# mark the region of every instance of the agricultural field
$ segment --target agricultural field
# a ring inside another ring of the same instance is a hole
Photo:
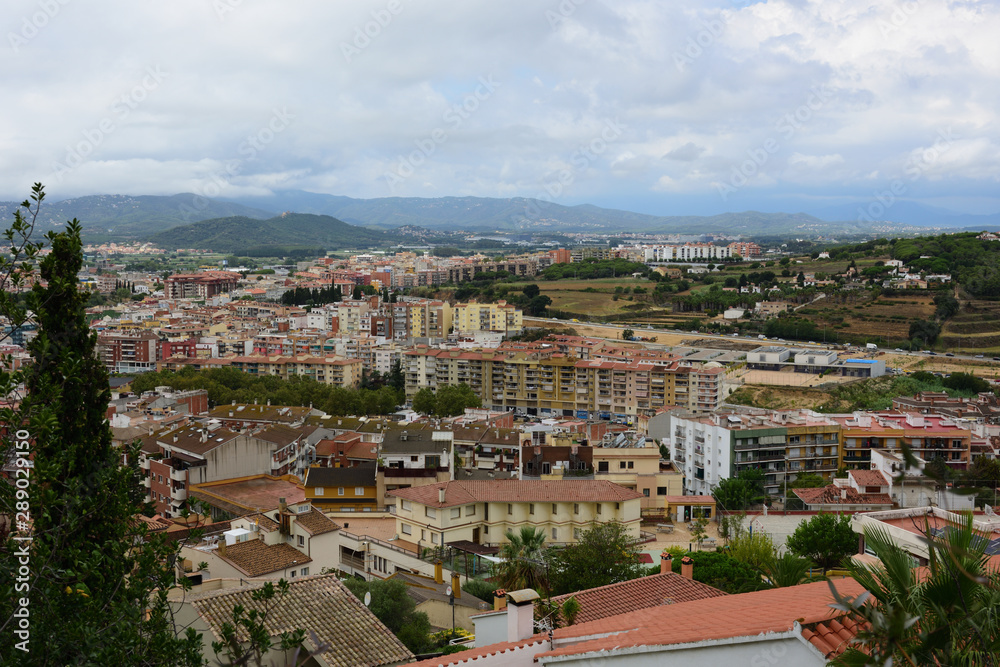
[[[808,318],[819,327],[827,327],[833,332],[843,335],[851,335],[856,342],[870,340],[885,345],[895,344],[908,339],[910,323],[917,319],[931,319],[935,311],[932,293],[914,291],[914,293],[892,298],[880,296],[872,298],[866,292],[848,293],[841,296],[822,299],[798,310],[797,314]]]

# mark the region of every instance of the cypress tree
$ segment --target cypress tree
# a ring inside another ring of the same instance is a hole
[[[54,665],[100,664],[157,665],[200,665],[200,640],[193,634],[177,638],[165,594],[176,583],[170,559],[178,551],[160,536],[150,536],[137,516],[143,495],[137,465],[138,447],[116,450],[106,414],[110,391],[107,373],[96,354],[96,334],[89,329],[84,310],[87,296],[77,289],[77,273],[82,266],[81,225],[75,218],[60,232],[46,235],[52,251],[38,265],[46,286],[35,285],[27,300],[36,317],[37,335],[27,346],[33,362],[24,375],[26,394],[16,417],[21,439],[28,432],[33,460],[27,499],[32,525],[16,525],[16,533],[6,535],[0,553],[0,625],[0,655],[7,664]],[[25,597],[30,601],[30,639],[26,652],[16,645],[15,600]],[[19,559],[11,556],[25,545],[29,553],[28,591],[15,588]]]

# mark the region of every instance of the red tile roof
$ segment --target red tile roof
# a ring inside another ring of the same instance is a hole
[[[564,595],[553,597],[552,601],[560,604],[570,597],[575,597],[581,608],[576,618],[576,623],[583,623],[642,609],[709,598],[716,598],[728,595],[722,591],[703,583],[688,579],[678,574],[670,572],[648,576]]]
[[[854,480],[857,485],[862,487],[871,486],[888,486],[888,482],[882,472],[875,470],[850,470],[848,473]]]
[[[807,505],[880,505],[893,506],[893,499],[887,494],[862,494],[850,487],[839,487],[832,484],[825,487],[792,490]]]
[[[828,582],[822,581],[797,586],[703,599],[674,605],[659,606],[566,627],[555,631],[556,646],[563,646],[541,656],[573,655],[643,646],[661,646],[756,636],[766,633],[792,632],[797,622],[804,626],[826,622],[843,615],[830,607],[833,602]],[[853,579],[842,579],[835,583],[840,595],[857,596],[865,589]],[[567,646],[566,642],[578,639],[585,641]]]
[[[284,542],[272,545],[266,545],[262,539],[252,539],[226,547],[225,556],[220,552],[216,552],[221,559],[229,563],[250,577],[257,577],[274,572],[281,571],[293,566],[299,567],[313,561],[310,557]]]
[[[849,642],[865,627],[849,617],[842,617],[824,622],[816,623],[802,629],[802,636],[814,646],[829,660],[841,655],[848,647]]]
[[[642,494],[605,480],[561,480],[557,481],[525,480],[468,480],[443,482],[435,484],[394,490],[387,494],[432,507],[448,507],[478,502],[611,502],[632,500],[642,498]],[[439,502],[439,491],[445,488],[445,502]]]
[[[532,655],[539,653],[549,647],[548,638],[539,634],[518,642],[503,642],[492,644],[483,647],[463,651],[453,654],[424,660],[410,664],[408,667],[445,667],[470,663],[475,664],[476,659],[492,656],[499,656],[527,650],[532,652]]]

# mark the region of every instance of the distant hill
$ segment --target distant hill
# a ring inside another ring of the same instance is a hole
[[[237,254],[268,246],[295,247],[308,247],[328,249],[370,247],[395,242],[395,235],[351,225],[330,216],[294,213],[288,213],[262,220],[241,216],[204,220],[196,223],[175,227],[148,237],[149,242],[168,248],[197,248]]]
[[[915,231],[912,225],[880,222],[873,224],[858,222],[855,214],[841,219],[845,222],[823,220],[803,213],[763,213],[759,212],[727,213],[714,216],[655,216],[588,205],[567,206],[528,198],[493,198],[473,197],[353,199],[349,197],[294,191],[280,191],[269,197],[241,198],[237,202],[250,206],[330,215],[353,224],[393,228],[410,225],[436,230],[554,232],[577,232],[614,233],[629,231],[687,234],[736,233],[758,236],[799,235],[804,237],[895,233],[909,234]]]
[[[42,205],[38,228],[43,233],[61,226],[74,217],[81,221],[85,239],[99,239],[134,240],[168,228],[208,219],[233,216],[242,216],[250,218],[269,218],[275,213],[232,202],[207,199],[188,193],[166,196],[95,195],[59,201],[46,200]],[[0,211],[8,221],[20,202],[0,202]]]
[[[881,217],[898,223],[937,228],[967,228],[980,230],[997,228],[1000,224],[1000,214],[980,215],[965,214],[942,208],[929,206],[909,201],[896,201],[882,213]],[[821,220],[855,220],[872,206],[873,200],[868,200],[817,209],[812,212]]]

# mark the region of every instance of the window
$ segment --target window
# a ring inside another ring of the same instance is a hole
[[[596,514],[601,516],[602,512],[602,504],[600,503],[596,503]]]
[[[362,496],[365,494],[364,487],[355,487],[355,496]]]
[[[458,508],[453,508],[451,511],[451,518],[453,519],[457,519],[461,517],[461,509],[460,507]]]
[[[574,503],[573,508],[573,512],[575,515],[579,514],[579,505],[578,503]]]
[[[634,467],[634,462],[632,461],[628,461],[627,466],[628,469],[633,469]]]
[[[301,571],[301,576],[307,576],[309,572],[309,568],[302,568]]]
[[[650,490],[649,488],[645,488],[644,487],[643,492],[644,497],[650,497]]]
[[[344,487],[339,487],[338,490],[338,496],[343,496],[345,495],[345,491]]]
[[[512,505],[513,504],[509,503],[507,505],[507,513],[508,515],[512,515]]]
[[[579,540],[581,536],[581,532],[579,528],[574,528],[573,530],[573,534],[574,540]]]
[[[466,506],[465,513],[466,516],[475,516],[476,512],[476,506],[474,505],[468,505],[470,506]]]
[[[553,503],[551,506],[551,511],[553,515],[558,514],[558,508],[557,504]]]
[[[315,492],[314,492],[316,496],[323,496],[324,494],[324,487],[315,487]]]
[[[400,509],[402,510],[409,511],[411,510],[411,506],[410,501],[404,499],[400,499]]]
[[[421,539],[422,541],[426,540],[426,530],[422,529],[421,532]]]
[[[434,545],[438,543],[438,536],[437,534],[432,532],[431,537],[431,541]]]
[[[431,507],[425,507],[425,516],[429,518],[436,518],[436,509]]]
[[[530,515],[534,515],[534,503],[529,503],[529,513]]]
[[[661,487],[657,487],[657,496],[663,496],[667,495],[667,487],[663,486],[659,486]]]
[[[305,542],[304,536],[300,535],[298,537],[298,546],[304,546]]]
[[[290,578],[294,578],[296,575],[296,570],[293,569],[290,574]]]
[[[609,472],[609,463],[606,461],[602,461],[598,463],[598,472]]]
[[[624,461],[620,461],[619,464],[619,468],[621,469],[625,469],[626,467],[626,462]]]
[[[401,530],[403,534],[410,535],[412,534],[412,528],[409,524],[402,523],[401,526]]]
[[[551,539],[553,540],[557,540],[557,529],[552,527],[551,532]]]

